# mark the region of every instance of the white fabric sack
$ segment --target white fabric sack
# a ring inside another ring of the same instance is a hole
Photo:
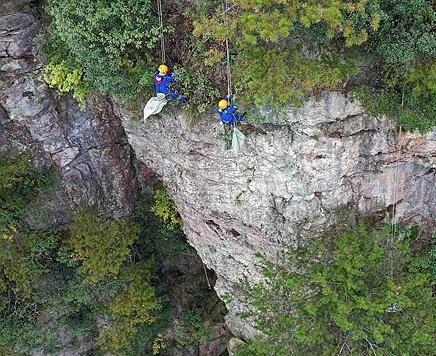
[[[235,153],[236,154],[240,153],[242,150],[244,146],[245,140],[245,136],[241,131],[236,128],[233,129],[232,144],[232,148]]]
[[[167,101],[165,97],[165,94],[161,93],[158,93],[156,97],[152,97],[147,103],[144,108],[144,122],[149,116],[154,115],[160,113],[164,106],[166,105]]]

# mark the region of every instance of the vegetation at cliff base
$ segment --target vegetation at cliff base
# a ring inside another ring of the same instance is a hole
[[[171,269],[180,264],[193,264],[198,270],[199,259],[184,241],[176,208],[163,188],[159,190],[170,210],[170,215],[178,220],[165,222],[152,213],[153,198],[140,199],[132,216],[118,219],[105,216],[95,208],[87,207],[77,212],[71,226],[38,228],[25,222],[35,200],[55,183],[53,172],[47,169],[34,167],[32,160],[25,154],[10,159],[0,155],[0,355],[25,355],[37,352],[51,354],[72,349],[82,350],[84,354],[141,355],[157,354],[171,347],[179,352],[206,337],[197,329],[203,325],[203,309],[206,302],[207,285],[203,278],[178,286],[181,297],[188,295],[192,299],[175,311],[166,289],[165,280],[159,272],[161,268]],[[197,328],[188,328],[185,324],[185,316],[190,314],[194,310],[198,311]],[[177,338],[168,332],[171,318],[181,318],[181,324],[173,331]],[[180,336],[183,331],[183,344]],[[200,268],[201,277],[204,271]]]
[[[432,354],[436,346],[434,331],[436,300],[433,295],[434,277],[434,258],[425,245],[419,246],[416,236],[416,229],[403,229],[393,238],[389,228],[362,223],[342,233],[336,233],[316,239],[290,251],[279,263],[263,260],[265,282],[247,287],[251,311],[248,315],[253,317],[262,334],[239,350],[237,355],[327,355],[348,354],[405,355]]]
[[[0,349],[7,354],[23,354],[41,345],[48,351],[60,347],[57,333],[68,324],[76,338],[87,332],[97,333],[96,325],[98,318],[107,317],[108,328],[98,336],[102,349],[129,351],[130,340],[135,337],[138,326],[150,324],[157,320],[157,312],[161,307],[161,302],[152,285],[153,273],[152,264],[139,261],[126,264],[138,231],[131,222],[117,219],[104,219],[91,212],[81,211],[71,229],[32,230],[25,222],[24,218],[33,199],[45,189],[51,180],[51,173],[33,168],[30,158],[23,155],[13,159],[0,158],[0,297]],[[107,337],[115,329],[117,338]]]

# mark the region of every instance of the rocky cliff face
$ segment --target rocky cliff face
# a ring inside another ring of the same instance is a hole
[[[36,3],[29,0],[7,0],[0,4],[0,151],[7,152],[25,151],[32,148],[35,159],[54,166],[62,178],[50,203],[45,206],[57,223],[68,221],[71,210],[83,204],[98,205],[111,216],[125,215],[133,204],[137,187],[132,150],[126,139],[120,120],[113,112],[111,102],[95,99],[86,111],[81,111],[73,101],[64,97],[60,99],[47,86],[42,78],[42,60],[38,52],[37,44],[40,21]]]
[[[39,18],[34,2],[27,0],[8,0],[0,3],[0,151],[12,153],[31,149],[39,164],[54,166],[63,178],[46,207],[57,224],[69,220],[68,212],[82,203],[100,205],[109,215],[126,215],[134,201],[139,173],[133,158],[135,152],[137,158],[159,175],[168,187],[180,210],[190,244],[195,247],[203,261],[217,273],[218,278],[215,288],[222,298],[230,294],[228,322],[234,333],[249,336],[253,330],[236,316],[243,307],[238,282],[244,278],[253,281],[260,277],[256,252],[273,256],[278,251],[324,231],[336,221],[339,210],[356,209],[363,213],[391,217],[394,203],[396,207],[395,221],[420,222],[430,228],[434,228],[436,211],[435,187],[436,155],[436,132],[425,135],[405,133],[398,135],[392,121],[385,118],[373,119],[366,116],[360,106],[335,93],[307,102],[303,108],[290,110],[278,116],[265,113],[268,122],[259,126],[246,125],[241,129],[247,136],[246,149],[238,156],[224,149],[223,130],[215,117],[198,119],[192,126],[184,115],[168,112],[162,118],[152,117],[145,123],[132,120],[128,112],[119,109],[108,100],[95,98],[87,111],[81,111],[72,100],[57,98],[42,80],[42,62],[36,47]]]
[[[185,116],[168,113],[162,118],[149,118],[146,123],[133,121],[125,111],[123,124],[137,157],[158,174],[169,188],[180,210],[185,226],[186,235],[207,266],[214,269],[219,277],[215,289],[223,299],[228,293],[233,300],[227,304],[229,311],[227,322],[235,334],[251,335],[252,331],[248,324],[238,318],[235,314],[243,308],[238,282],[244,278],[252,281],[259,277],[258,260],[255,256],[258,252],[273,256],[279,251],[304,239],[320,234],[335,222],[340,209],[344,215],[354,208],[364,214],[374,214],[391,218],[394,203],[396,207],[395,221],[421,223],[434,228],[436,211],[435,187],[436,155],[436,132],[425,135],[406,133],[398,135],[392,121],[386,118],[373,119],[366,116],[359,105],[336,93],[331,93],[320,99],[307,102],[303,108],[290,110],[278,117],[265,113],[268,123],[259,126],[243,125],[241,129],[247,136],[245,151],[238,155],[224,149],[223,130],[217,119],[212,117],[200,119],[190,128]]]

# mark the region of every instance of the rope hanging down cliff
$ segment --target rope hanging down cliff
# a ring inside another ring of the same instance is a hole
[[[232,87],[231,70],[230,53],[228,36],[226,36],[225,43],[226,47],[227,67],[226,66],[227,72],[227,94],[230,99],[232,96]],[[225,4],[222,0],[222,5],[224,17],[225,28],[227,29],[228,27],[227,13],[230,9],[228,5],[228,0],[225,0]]]
[[[243,148],[245,140],[245,136],[236,128],[236,124],[244,119],[244,115],[236,112],[238,108],[233,101],[232,88],[231,64],[229,38],[227,34],[225,38],[226,58],[227,93],[226,97],[220,100],[218,104],[218,113],[222,122],[232,129],[232,148],[237,155]],[[228,0],[222,0],[222,14],[224,17],[224,25],[226,32],[228,29],[228,21],[227,14],[230,9]]]
[[[161,0],[157,0],[158,15],[159,23],[160,34],[161,42],[161,62],[164,63],[166,62],[165,43],[164,35],[163,20],[162,4]]]

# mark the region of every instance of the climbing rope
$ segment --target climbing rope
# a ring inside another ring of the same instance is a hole
[[[208,286],[209,289],[211,289],[210,281],[209,280],[206,269],[204,263],[203,266],[204,272]]]
[[[226,37],[225,42],[226,49],[227,65],[226,69],[227,71],[227,89],[229,100],[231,100],[232,94],[232,89],[231,68],[230,57],[229,42],[228,37]],[[227,24],[228,22],[227,17],[227,13],[230,9],[228,5],[228,0],[224,0],[226,2],[222,1],[222,5],[224,17],[224,22],[226,30],[228,28]]]
[[[163,23],[163,19],[162,4],[161,0],[157,0],[158,14],[159,21],[159,25],[161,41],[161,57],[162,63],[163,65],[166,61],[165,46],[164,32]]]

